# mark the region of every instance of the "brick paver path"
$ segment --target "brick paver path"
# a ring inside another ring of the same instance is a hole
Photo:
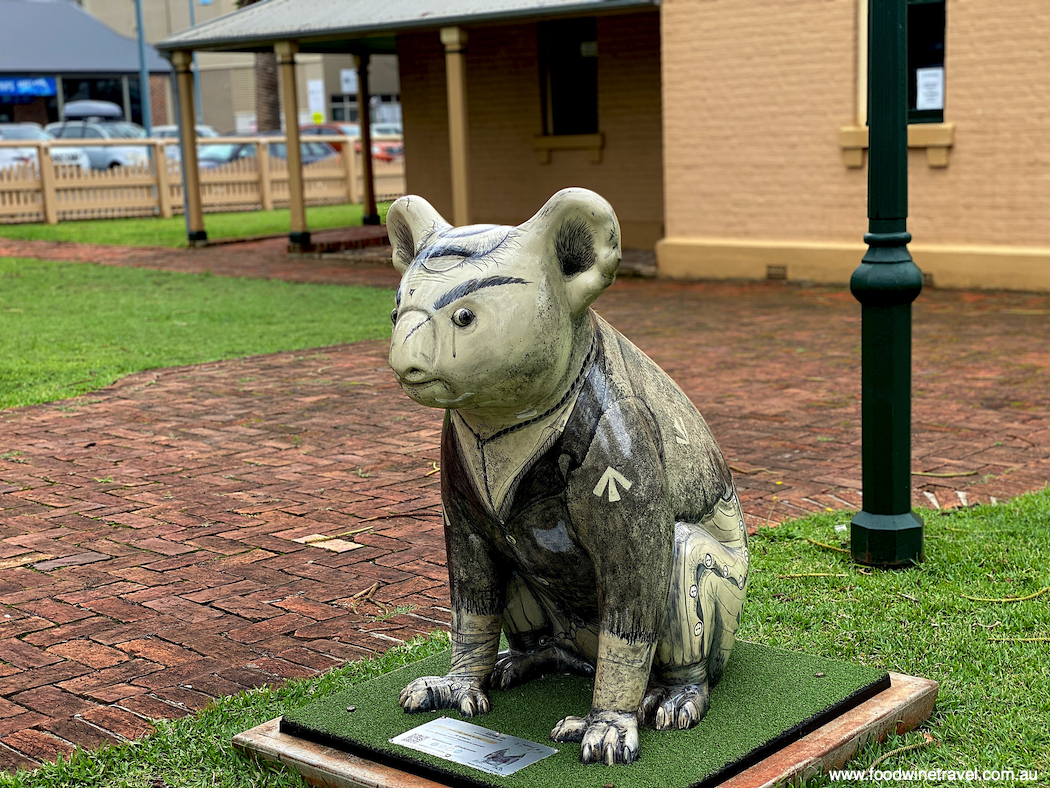
[[[397,390],[386,367],[384,342],[366,343],[146,372],[77,399],[0,413],[0,768],[30,767],[80,744],[89,748],[149,732],[150,720],[190,714],[211,697],[318,671],[377,652],[449,622],[437,472],[440,413],[415,406]],[[812,511],[859,506],[859,307],[845,289],[756,284],[675,283],[625,279],[598,300],[599,309],[675,377],[704,413],[732,464],[752,528]],[[956,506],[1006,497],[1047,485],[1050,469],[1050,295],[925,292],[915,304],[913,468],[918,472],[951,476],[913,476],[916,505]],[[0,240],[0,254],[288,279],[390,285],[397,279],[373,250],[360,257],[288,258],[281,240],[193,251],[131,250]]]

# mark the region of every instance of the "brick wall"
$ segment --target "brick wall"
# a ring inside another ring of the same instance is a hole
[[[169,77],[157,75],[149,75],[149,88],[151,107],[151,117],[153,125],[167,125],[174,122],[173,116],[169,116],[168,105],[168,86],[171,82]]]
[[[864,231],[866,178],[863,171],[845,171],[837,141],[838,127],[850,123],[854,115],[855,0],[795,0],[789,4],[763,0],[673,0],[663,5],[664,88],[664,134],[667,163],[667,235],[763,238],[855,238]]]
[[[945,120],[956,124],[956,137],[947,170],[930,170],[912,153],[910,199],[912,216],[909,226],[916,240],[944,243],[1050,246],[1050,14],[1045,0],[1015,0],[1007,5],[990,0],[948,0],[947,12]]]
[[[860,241],[866,228],[867,169],[845,169],[837,140],[838,128],[856,122],[857,0],[666,0],[662,6],[664,121],[668,237],[804,241]],[[923,150],[910,150],[910,229],[917,242],[933,244],[996,244],[1050,246],[1050,151],[1047,134],[1050,121],[1050,22],[1043,0],[1018,0],[1005,6],[992,0],[949,0],[947,12],[945,121],[957,126],[947,169],[930,169]]]
[[[535,23],[468,29],[467,76],[472,221],[517,224],[533,215],[554,192],[571,185],[593,189],[611,202],[622,224],[625,246],[649,246],[663,234],[663,171],[661,138],[659,14],[649,12],[598,18],[599,127],[606,137],[602,163],[591,164],[587,150],[553,151],[551,164],[539,164],[531,142],[542,131],[540,81]],[[408,191],[422,195],[446,216],[451,214],[448,153],[447,108],[444,54],[436,31],[400,37],[398,46],[405,133]]]
[[[13,118],[14,122],[34,122],[45,126],[49,121],[47,106],[47,99],[39,97],[29,103],[13,105]]]

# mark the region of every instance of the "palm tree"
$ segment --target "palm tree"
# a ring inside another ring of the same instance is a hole
[[[281,130],[280,114],[280,105],[278,87],[278,70],[276,54],[272,51],[255,54],[254,78],[255,86],[256,131]],[[237,6],[241,8],[254,4],[257,0],[237,0]]]

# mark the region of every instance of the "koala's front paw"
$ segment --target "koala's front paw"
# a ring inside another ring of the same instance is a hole
[[[410,713],[440,709],[455,709],[468,718],[489,712],[491,708],[489,700],[485,692],[482,680],[471,676],[450,675],[442,677],[422,677],[413,681],[400,692],[399,702],[405,712]]]
[[[644,723],[651,725],[658,730],[688,729],[696,725],[706,714],[710,707],[709,686],[705,683],[671,686],[654,685],[649,687],[643,699],[640,710],[640,715]]]
[[[639,746],[637,718],[635,714],[610,711],[592,711],[586,718],[566,717],[551,731],[551,739],[556,742],[581,742],[580,763],[630,764],[637,759]]]
[[[573,654],[556,646],[551,646],[537,651],[521,651],[512,649],[499,654],[491,676],[491,686],[501,689],[506,689],[545,675],[569,673],[590,678],[594,675],[594,666]]]

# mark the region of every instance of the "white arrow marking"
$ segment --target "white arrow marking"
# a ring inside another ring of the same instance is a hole
[[[675,437],[678,444],[690,445],[690,443],[684,421],[681,417],[676,417],[674,421],[674,428],[677,433]]]
[[[631,488],[632,482],[610,466],[603,474],[593,491],[593,494],[601,498],[607,488],[609,502],[618,502],[621,498],[616,485],[619,484],[623,487],[625,491]]]

